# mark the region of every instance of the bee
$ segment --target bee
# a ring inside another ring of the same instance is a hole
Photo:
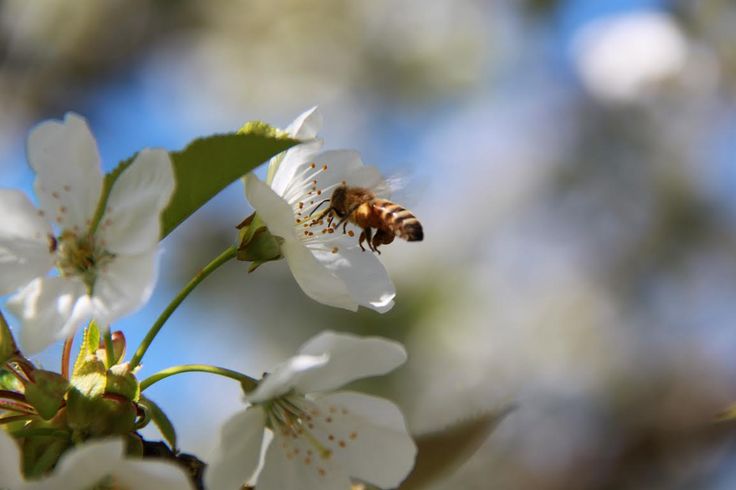
[[[322,201],[329,202],[329,206],[320,216],[330,215],[327,226],[331,226],[332,221],[336,216],[339,220],[334,229],[338,229],[342,225],[345,234],[347,224],[351,223],[362,229],[359,239],[360,250],[366,251],[362,243],[367,242],[369,249],[380,254],[379,246],[391,244],[396,236],[408,241],[423,241],[423,229],[421,224],[411,211],[389,200],[377,197],[373,191],[368,188],[349,186],[344,182],[335,188],[329,200]]]

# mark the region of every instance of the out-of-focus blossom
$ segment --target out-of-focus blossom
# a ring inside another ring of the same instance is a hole
[[[630,101],[639,97],[652,87],[678,76],[686,65],[688,54],[688,43],[682,31],[669,14],[646,11],[618,15],[591,22],[577,33],[573,45],[573,53],[578,71],[585,86],[594,96],[613,101]]]
[[[28,160],[36,173],[35,190],[41,207],[38,211],[23,192],[10,189],[0,190],[0,295],[21,290],[8,301],[8,307],[22,322],[21,344],[27,353],[40,351],[53,342],[71,335],[79,325],[93,318],[106,325],[142,306],[150,296],[156,277],[157,246],[160,234],[160,213],[168,202],[175,184],[172,166],[168,153],[162,150],[143,150],[114,183],[98,226],[92,229],[103,187],[103,181],[96,144],[84,119],[74,114],[68,114],[63,121],[46,121],[32,130],[28,142]],[[52,268],[59,274],[47,275]]]
[[[0,429],[0,487],[4,490],[88,490],[92,488],[112,488],[130,490],[175,490],[194,489],[183,469],[173,463],[151,460],[138,460],[125,457],[124,444],[121,439],[114,439],[90,442],[71,450],[63,456],[50,476],[42,479],[25,481],[21,472],[20,451],[13,439],[4,431]]]
[[[365,377],[386,374],[406,361],[406,352],[399,343],[380,338],[363,338],[351,335],[323,332],[306,343],[295,356],[278,366],[264,378],[255,390],[246,397],[249,407],[237,413],[225,423],[219,448],[205,474],[206,487],[227,490],[236,490],[253,477],[258,467],[266,428],[273,436],[267,449],[257,483],[258,490],[341,490],[350,489],[350,476],[384,488],[394,488],[405,478],[413,466],[416,448],[406,428],[402,414],[394,404],[384,399],[348,391],[329,392],[352,381]]]
[[[310,141],[291,149],[271,161],[265,183],[252,174],[246,175],[245,186],[247,198],[271,233],[283,239],[281,250],[297,282],[305,293],[315,300],[327,305],[354,310],[361,305],[383,313],[392,308],[395,288],[384,267],[374,254],[361,250],[351,232],[344,234],[320,220],[312,219],[319,206],[329,200],[332,190],[343,183],[354,186],[375,187],[383,181],[379,172],[373,166],[364,166],[357,152],[345,150],[316,152],[322,143]],[[298,138],[314,138],[321,124],[321,117],[315,108],[300,116],[288,129],[289,134]]]

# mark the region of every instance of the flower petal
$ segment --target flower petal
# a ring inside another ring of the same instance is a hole
[[[282,153],[271,159],[268,166],[266,182],[277,190],[278,187],[273,186],[274,178],[280,166],[286,159],[301,158],[297,156],[306,153],[312,153],[319,150],[322,145],[322,141],[315,139],[322,126],[323,119],[317,105],[298,116],[284,131],[293,138],[307,141]],[[282,184],[287,182],[281,179]]]
[[[356,245],[339,248],[339,253],[333,253],[329,250],[319,249],[312,249],[315,258],[343,283],[353,301],[360,305],[370,308],[380,313],[388,312],[394,305],[393,300],[396,294],[395,288],[385,268],[376,255],[368,251],[363,251]]]
[[[352,381],[366,377],[382,375],[392,371],[405,362],[407,357],[406,351],[400,343],[379,337],[363,337],[349,334],[324,331],[311,339],[298,350],[300,355],[316,356],[327,354],[329,361],[320,367],[311,370],[302,374],[295,386],[301,393],[307,393],[335,389]]]
[[[221,439],[218,449],[205,471],[204,478],[206,488],[228,490],[236,490],[241,488],[244,483],[250,479],[257,469],[260,457],[265,427],[265,413],[261,407],[252,407],[237,413],[224,424],[221,431]]]
[[[112,476],[117,488],[126,488],[138,490],[194,490],[194,486],[182,467],[173,462],[159,461],[152,459],[139,460],[127,459],[118,464],[112,472]]]
[[[266,224],[272,234],[282,237],[287,240],[295,237],[294,227],[295,225],[295,217],[292,208],[266,184],[257,178],[254,174],[251,173],[245,176],[245,186],[247,198],[259,216]]]
[[[94,315],[97,320],[105,324],[109,324],[120,318],[137,310],[147,302],[153,290],[156,281],[158,266],[158,252],[155,250],[133,256],[119,255],[103,266],[95,283],[93,294]]]
[[[256,488],[260,490],[284,490],[288,489],[311,490],[347,490],[351,488],[351,483],[346,468],[340,465],[332,458],[322,458],[317,454],[317,450],[303,436],[293,439],[276,433],[266,453],[264,466],[258,477]]]
[[[293,204],[304,196],[315,179],[318,181],[318,189],[323,190],[345,181],[349,183],[348,177],[362,167],[363,163],[358,152],[351,150],[332,150],[318,153],[303,151],[295,153],[293,157],[287,155],[276,173],[272,186],[274,190],[291,204]],[[310,168],[314,162],[315,170]]]
[[[31,354],[39,352],[55,341],[63,339],[75,332],[80,324],[90,319],[93,309],[91,301],[81,280],[74,278],[52,277],[43,277],[34,280],[10,299],[7,303],[8,310],[22,321],[22,328],[20,338],[20,343],[24,353]]]
[[[20,451],[14,439],[6,432],[0,429],[0,488],[6,488],[14,490],[20,486],[22,480],[21,471],[21,466]]]
[[[54,256],[49,250],[50,245],[49,238],[52,234],[52,230],[48,223],[40,216],[25,194],[20,191],[7,189],[0,189],[0,294],[8,294],[26,285],[35,278],[46,274],[53,265]]]
[[[314,356],[310,355],[300,355],[292,357],[272,370],[259,384],[255,390],[246,396],[246,400],[252,403],[258,403],[273,399],[289,392],[298,384],[300,378],[307,373],[326,364],[329,359],[327,355],[322,354]]]
[[[74,113],[68,113],[63,121],[46,121],[35,127],[30,133],[27,148],[29,163],[37,175],[34,185],[41,207],[47,215],[49,220],[56,222],[62,229],[73,229],[84,230],[90,222],[95,212],[102,188],[103,179],[99,164],[99,156],[96,143],[84,119]]]
[[[91,488],[112,473],[113,469],[121,462],[124,452],[124,444],[121,438],[91,441],[71,449],[62,456],[52,475],[35,483],[32,488],[36,490],[73,489],[84,489]]]
[[[133,162],[117,179],[111,191],[107,204],[107,209],[100,224],[99,233],[105,247],[111,252],[130,255],[137,254],[149,251],[157,245],[161,234],[160,214],[169,202],[175,186],[173,167],[168,153],[160,149],[146,149],[141,151]]]
[[[319,106],[314,106],[297,117],[285,130],[290,136],[296,139],[303,140],[315,138],[322,127],[323,123],[323,117],[318,107]]]
[[[358,305],[351,295],[343,281],[327,267],[328,263],[318,260],[312,251],[298,240],[292,239],[285,242],[282,246],[282,252],[296,281],[307,296],[325,305],[347,309],[353,311],[357,311]]]
[[[402,413],[396,405],[385,399],[353,392],[346,392],[332,393],[315,399],[315,403],[326,413],[335,408],[339,409],[341,416],[335,417],[333,430],[335,437],[339,439],[342,432],[344,441],[347,470],[351,476],[376,485],[381,488],[395,488],[404,480],[414,466],[417,448],[407,430]]]

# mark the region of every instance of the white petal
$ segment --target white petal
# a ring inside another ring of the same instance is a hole
[[[140,490],[193,490],[194,486],[182,467],[173,462],[163,461],[152,459],[139,460],[127,459],[118,464],[112,472],[112,476],[117,488],[122,488]]]
[[[394,304],[393,300],[396,294],[394,286],[385,268],[376,255],[368,251],[363,251],[356,244],[340,248],[339,253],[333,253],[329,250],[317,249],[311,249],[317,260],[341,281],[354,301],[360,305],[370,308],[380,313],[384,313],[392,308]]]
[[[318,107],[319,106],[314,106],[297,117],[285,130],[291,137],[302,140],[315,138],[322,127],[323,123],[323,117]]]
[[[237,413],[224,424],[221,433],[221,440],[218,448],[204,473],[205,487],[210,489],[231,490],[239,490],[245,482],[251,478],[258,467],[265,428],[265,413],[261,407],[251,407],[244,411]]]
[[[258,179],[254,174],[250,173],[245,178],[245,185],[247,198],[259,216],[266,224],[272,234],[283,237],[288,240],[294,236],[295,217],[292,208],[267,185]]]
[[[358,305],[349,292],[344,282],[328,269],[325,263],[318,260],[310,249],[297,239],[292,239],[285,242],[282,246],[282,251],[287,261],[294,278],[307,296],[325,305],[347,309],[353,311],[357,311]]]
[[[283,196],[286,189],[294,177],[297,170],[303,170],[305,166],[314,161],[313,158],[322,147],[322,140],[313,140],[313,141],[295,146],[273,158],[269,164],[267,175],[266,183],[270,185],[277,194]]]
[[[0,429],[0,488],[14,490],[20,486],[22,480],[21,467],[20,451],[14,439],[4,430]]]
[[[256,403],[267,401],[287,393],[298,384],[301,377],[313,370],[325,365],[329,359],[327,355],[299,355],[289,359],[272,370],[259,384],[255,390],[246,397],[249,402]]]
[[[52,233],[51,227],[39,214],[24,193],[16,190],[0,189],[0,295],[12,292],[26,285],[34,278],[45,275],[53,265],[54,256],[49,249],[49,237]]]
[[[276,173],[272,186],[277,193],[283,196],[292,204],[300,199],[307,192],[307,187],[314,177],[318,182],[318,188],[323,189],[341,183],[363,166],[363,163],[358,152],[351,150],[333,150],[318,153],[308,152],[295,153],[294,159],[287,155]],[[312,163],[316,164],[313,172],[310,168]],[[315,175],[309,178],[304,177]]]
[[[311,339],[300,348],[299,355],[315,356],[327,354],[329,361],[321,367],[303,373],[295,387],[302,393],[307,393],[335,389],[355,380],[367,377],[382,375],[392,371],[405,362],[407,357],[406,351],[400,343],[379,337],[365,337],[329,331],[324,331]]]
[[[108,263],[102,266],[94,286],[92,302],[94,306],[96,319],[105,324],[109,324],[120,318],[137,310],[147,302],[153,290],[156,281],[158,265],[158,253],[155,249],[146,253],[129,256],[121,255],[117,256]]]
[[[37,177],[34,184],[35,191],[40,201],[41,208],[46,212],[48,219],[55,222],[63,229],[74,229],[83,230],[94,215],[101,192],[103,179],[99,164],[99,156],[96,143],[84,119],[74,113],[68,113],[63,121],[46,121],[35,127],[29,135],[27,151],[30,165],[35,170]]]
[[[322,459],[314,448],[305,438],[292,439],[276,433],[273,440],[266,453],[264,466],[258,478],[256,486],[257,490],[288,490],[292,489],[307,490],[349,490],[351,486],[350,479],[345,467],[340,465],[332,458]]]
[[[92,441],[71,449],[62,456],[56,468],[51,476],[35,483],[32,487],[35,490],[56,490],[60,489],[79,490],[91,488],[105,478],[110,475],[113,470],[122,460],[124,449],[124,443],[120,438]]]
[[[54,342],[65,338],[74,333],[79,326],[91,317],[93,308],[85,286],[81,280],[74,278],[52,277],[45,277],[34,280],[10,299],[7,304],[8,310],[22,321],[22,328],[20,338],[21,348],[25,354],[31,354],[39,352]]]
[[[301,140],[311,140],[306,143],[293,147],[271,159],[268,166],[266,183],[272,184],[278,169],[285,159],[290,158],[294,158],[298,154],[317,151],[321,148],[322,144],[321,140],[315,140],[317,134],[321,128],[323,120],[322,115],[317,106],[316,106],[299,115],[284,131],[293,138]]]
[[[117,179],[111,191],[107,204],[107,209],[101,221],[98,233],[104,242],[104,246],[111,252],[131,255],[149,251],[159,242],[161,231],[160,214],[169,202],[175,186],[173,167],[168,152],[158,149],[145,149],[140,152],[133,162]]]
[[[354,477],[373,484],[381,488],[395,488],[409,473],[414,465],[416,454],[416,446],[408,432],[402,414],[396,405],[385,399],[352,392],[337,392],[316,399],[315,403],[326,413],[336,407],[341,415],[334,417],[333,426],[334,436],[338,439],[342,436],[345,443],[344,456],[349,474]],[[348,414],[342,415],[342,409],[346,410]]]

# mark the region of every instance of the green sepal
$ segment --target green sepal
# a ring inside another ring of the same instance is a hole
[[[23,472],[26,478],[35,478],[43,475],[52,469],[71,442],[70,434],[62,429],[64,416],[62,415],[51,421],[44,421],[37,419],[29,423],[20,431],[13,433],[14,437],[20,438],[22,447],[22,460]]]
[[[140,404],[149,412],[151,419],[163,436],[173,451],[177,452],[177,435],[173,424],[163,410],[154,402],[145,396],[141,396]]]
[[[284,241],[282,237],[272,235],[264,223],[257,214],[254,213],[244,220],[238,227],[240,230],[238,251],[236,257],[238,260],[252,262],[248,272],[251,272],[264,263],[284,258],[281,252],[281,247]]]
[[[95,361],[99,361],[97,354],[100,342],[100,332],[96,322],[92,321],[84,331],[82,343],[73,369],[73,374],[76,375],[78,371],[89,371],[89,368],[84,365],[87,363]]]
[[[0,389],[14,391],[22,394],[24,390],[24,386],[13,373],[8,370],[4,368],[0,368]]]
[[[25,395],[27,400],[38,412],[43,419],[48,420],[54,417],[63,404],[65,396],[69,388],[69,383],[65,378],[58,374],[53,372],[41,370],[35,370],[33,382],[27,384],[25,391]]]
[[[137,380],[130,371],[127,364],[118,364],[108,370],[105,392],[119,395],[130,401],[138,401],[140,396],[140,386]]]
[[[0,365],[4,364],[9,359],[18,352],[17,346],[10,329],[2,313],[0,313]]]

